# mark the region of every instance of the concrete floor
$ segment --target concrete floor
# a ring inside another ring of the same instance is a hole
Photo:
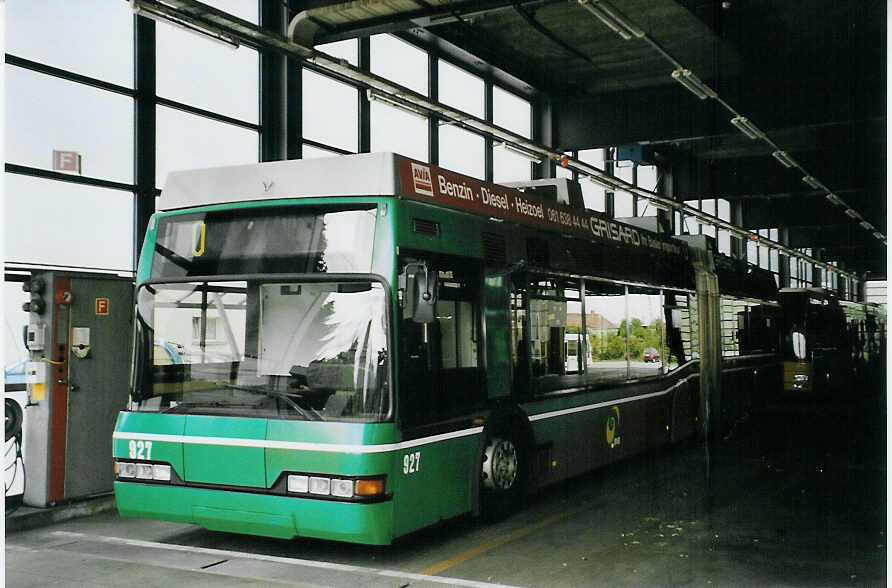
[[[540,492],[520,513],[494,525],[462,518],[416,534],[386,549],[303,540],[285,541],[212,532],[190,525],[123,519],[112,511],[6,536],[6,586],[228,586],[286,584],[308,586],[583,586],[606,585],[651,586],[873,586],[886,584],[886,478],[885,403],[850,399],[832,404],[767,407],[739,424],[731,436],[709,446],[693,442],[636,458]]]

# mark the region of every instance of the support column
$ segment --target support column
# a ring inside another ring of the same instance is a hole
[[[370,103],[366,93],[360,89],[359,93],[359,111],[358,122],[359,126],[358,133],[359,142],[358,149],[358,153],[368,153],[371,149],[371,134],[370,130],[371,124]],[[368,37],[363,37],[359,39],[358,57],[359,61],[359,66],[363,71],[370,72],[371,65],[370,46],[370,41]]]
[[[485,180],[489,182],[493,182],[494,166],[494,161],[493,152],[494,142],[491,136],[484,137],[485,143],[484,161],[485,163]],[[484,81],[484,102],[485,120],[490,123],[493,121],[493,84],[491,79],[487,78]]]
[[[429,154],[429,163],[435,165],[439,165],[439,120],[434,116],[428,116]],[[428,69],[429,73],[428,77],[429,81],[428,94],[432,101],[438,102],[438,81],[439,77],[438,60],[438,54],[431,49],[428,53]]]
[[[156,182],[156,30],[154,21],[141,16],[134,15],[135,54],[134,147],[136,187],[134,213],[134,227],[133,268],[137,268],[139,254],[151,215],[155,212]]]
[[[531,103],[531,128],[532,140],[552,148],[556,144],[554,119],[555,113],[551,101],[539,95]],[[546,160],[540,163],[532,163],[532,179],[552,178],[556,177],[554,162]]]
[[[790,257],[778,251],[779,275],[779,287],[782,288],[791,286],[790,265]],[[779,242],[783,245],[789,247],[789,229],[786,227],[779,227]]]
[[[289,155],[288,142],[288,59],[281,54],[265,49],[260,49],[260,89],[261,161],[274,161],[287,159]],[[261,0],[260,25],[264,30],[284,36],[289,17],[287,7],[278,0]]]

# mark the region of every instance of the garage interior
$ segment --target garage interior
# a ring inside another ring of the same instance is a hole
[[[720,253],[770,271],[778,287],[822,288],[845,300],[886,304],[887,3],[879,1],[699,0],[420,0],[296,1],[104,0],[76,6],[11,0],[6,6],[5,266],[4,298],[6,397],[28,392],[16,366],[27,354],[20,332],[28,321],[22,284],[44,271],[129,283],[168,170],[392,150],[493,183],[564,177],[581,183],[586,207],[668,235],[707,235]],[[173,524],[119,518],[110,493],[87,488],[76,497],[36,507],[20,504],[17,458],[7,470],[6,577],[9,585],[136,585],[169,583],[415,586],[440,585],[580,586],[585,585],[876,585],[886,580],[886,373],[874,388],[824,402],[771,405],[747,415],[725,437],[692,441],[614,464],[532,496],[521,512],[492,525],[462,518],[420,532],[386,550],[308,540],[259,539]],[[52,41],[36,42],[33,33],[46,25]],[[129,369],[114,375],[127,387]],[[108,32],[108,49],[95,40]]]

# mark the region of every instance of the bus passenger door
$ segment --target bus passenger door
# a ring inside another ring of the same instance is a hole
[[[413,518],[412,528],[470,510],[472,472],[476,449],[476,436],[459,434],[473,426],[471,422],[474,411],[481,409],[486,399],[486,385],[480,359],[482,348],[480,269],[474,261],[440,258],[426,262],[430,272],[437,272],[437,286],[433,320],[422,323],[404,315],[398,321],[400,379],[399,390],[400,423],[405,440],[422,440],[435,435],[459,433],[436,443],[419,443],[420,470],[404,472],[397,482],[402,490],[398,507],[403,515]],[[409,455],[406,470],[412,470],[413,455]],[[438,488],[435,501],[429,494],[433,487]],[[414,514],[406,512],[408,502],[413,504]]]

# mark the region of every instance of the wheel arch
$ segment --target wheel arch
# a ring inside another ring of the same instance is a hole
[[[529,419],[525,412],[518,406],[514,404],[495,408],[486,420],[483,431],[478,438],[472,481],[472,513],[476,518],[482,514],[481,501],[481,474],[483,463],[483,454],[490,440],[499,435],[510,434],[516,438],[521,445],[520,449],[527,457],[523,483],[528,491],[532,484],[532,464],[535,454],[535,435]]]

